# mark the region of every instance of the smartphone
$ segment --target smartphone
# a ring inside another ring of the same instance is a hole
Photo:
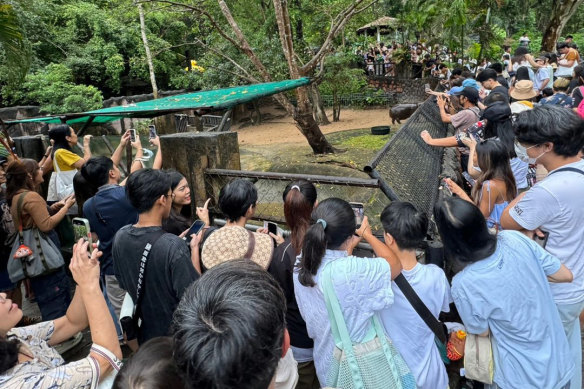
[[[431,90],[430,84],[426,84],[425,83],[424,88],[426,92],[432,91]]]
[[[198,234],[201,229],[205,226],[205,222],[201,220],[196,220],[191,226],[185,237],[182,239],[186,240],[190,240],[191,239],[191,235],[196,234]]]
[[[155,125],[149,125],[149,139],[151,139],[156,138],[157,135]]]
[[[441,182],[441,187],[444,191],[444,193],[451,197],[453,196],[453,194],[450,188],[447,184],[445,180],[443,178]]]
[[[92,239],[89,222],[86,218],[79,218],[77,217],[72,219],[72,223],[74,232],[75,243],[79,241],[79,239],[83,239],[88,242],[88,250],[91,252],[93,249]]]
[[[534,241],[543,248],[545,248],[549,237],[549,232],[543,231],[544,237],[539,237],[536,233],[534,236]]]
[[[130,140],[131,142],[135,142],[136,140],[136,130],[134,129],[129,129],[130,135]]]
[[[351,202],[350,201],[351,208],[352,208],[355,215],[355,217],[357,228],[361,228],[360,227],[363,221],[364,215],[364,207],[363,203]]]
[[[267,228],[268,232],[273,234],[276,235],[277,235],[278,231],[278,227],[276,223],[265,221],[264,222],[264,228]]]

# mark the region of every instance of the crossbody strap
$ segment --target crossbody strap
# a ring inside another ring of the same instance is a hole
[[[151,234],[144,248],[140,262],[136,293],[136,301],[134,307],[134,317],[140,317],[141,313],[141,304],[143,297],[142,288],[144,288],[145,282],[145,272],[146,268],[147,260],[152,249],[157,240],[167,232],[160,230]]]
[[[442,343],[446,344],[447,339],[443,324],[438,320],[434,316],[420,298],[404,276],[401,273],[393,280],[418,314],[435,335]]]
[[[584,175],[584,171],[581,170],[576,168],[570,167],[564,167],[566,168],[561,168],[554,171],[548,174],[551,175],[560,172],[564,171],[568,171],[578,173]]]
[[[253,254],[255,247],[255,237],[253,233],[251,231],[247,230],[249,238],[248,241],[248,249],[244,256],[244,259],[250,260]]]
[[[17,213],[16,217],[17,217],[16,223],[15,223],[18,229],[20,238],[22,241],[22,231],[23,229],[21,211],[22,213],[23,201],[25,196],[28,192],[27,190],[19,195],[17,202]]]

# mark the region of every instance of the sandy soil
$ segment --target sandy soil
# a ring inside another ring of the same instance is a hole
[[[267,145],[287,143],[293,143],[306,144],[306,140],[296,127],[293,119],[289,116],[268,121],[256,126],[249,125],[242,128],[239,126],[234,126],[238,134],[239,141],[241,145]],[[324,134],[340,131],[364,128],[381,125],[389,125],[390,121],[387,108],[379,109],[362,110],[346,109],[341,110],[340,121],[335,123],[320,127]],[[327,116],[332,120],[332,110],[327,110]]]

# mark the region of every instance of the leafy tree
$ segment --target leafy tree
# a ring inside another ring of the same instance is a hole
[[[29,67],[30,53],[22,32],[19,19],[12,5],[8,3],[0,3],[0,52],[2,55],[6,73],[5,80],[13,82],[22,79],[25,75]]]

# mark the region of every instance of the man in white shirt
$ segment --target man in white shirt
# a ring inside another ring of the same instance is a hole
[[[449,284],[443,270],[434,265],[424,265],[417,262],[415,249],[419,247],[425,236],[428,226],[428,219],[425,213],[419,211],[411,203],[395,201],[386,207],[381,214],[381,219],[384,229],[384,241],[395,256],[399,258],[403,268],[402,273],[422,301],[437,319],[440,311],[447,312],[452,301]],[[394,294],[394,304],[381,311],[381,318],[389,336],[409,367],[416,380],[417,388],[427,389],[448,388],[448,377],[446,369],[434,340],[434,334],[415,310],[396,284],[392,281],[392,290]]]
[[[584,144],[584,121],[575,113],[568,109],[551,105],[543,105],[521,113],[517,117],[515,131],[519,147],[523,147],[531,162],[541,164],[549,173],[547,177],[511,202],[501,215],[501,224],[504,229],[522,230],[542,237],[544,232],[549,234],[545,249],[560,259],[562,263],[572,271],[574,279],[572,283],[550,284],[551,289],[577,366],[570,388],[582,388],[582,354],[579,315],[584,308],[584,163],[579,154]]]

